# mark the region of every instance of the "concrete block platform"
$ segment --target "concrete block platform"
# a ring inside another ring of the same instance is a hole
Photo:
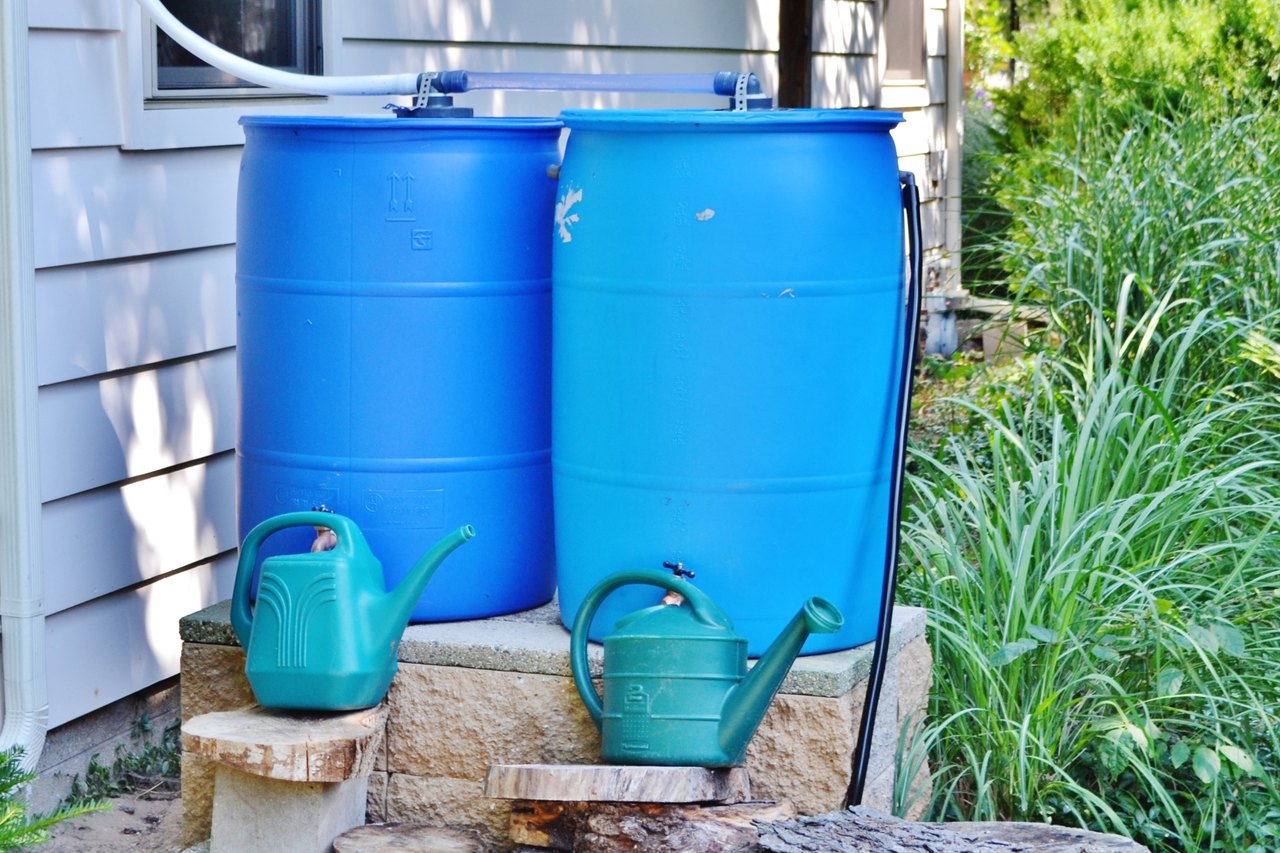
[[[554,602],[542,608],[492,619],[408,626],[399,649],[400,668],[388,695],[386,736],[369,781],[367,819],[472,829],[498,850],[507,846],[511,802],[484,796],[490,764],[598,764],[600,739],[573,686],[568,654],[569,640]],[[798,658],[748,749],[746,765],[754,798],[790,801],[802,816],[839,810],[851,777],[853,752],[870,666],[870,645],[846,651]],[[888,811],[894,787],[894,757],[902,721],[924,717],[932,668],[922,609],[897,607],[880,705],[864,804]],[[181,619],[182,653],[181,703],[184,722],[197,715],[254,705],[254,699],[243,673],[244,658],[230,625],[227,601]],[[206,760],[183,754],[184,842],[191,846],[209,836],[214,767]],[[600,648],[590,648],[593,666],[599,669]],[[927,784],[924,771],[914,783]]]

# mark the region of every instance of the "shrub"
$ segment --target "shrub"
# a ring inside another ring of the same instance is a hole
[[[1006,125],[1005,150],[1013,154],[1033,148],[1060,133],[1069,133],[1077,110],[1082,104],[1105,113],[1126,114],[1135,107],[1169,115],[1206,93],[1214,98],[1255,103],[1262,98],[1273,98],[1280,89],[1280,9],[1270,0],[1069,0],[1021,31],[1015,41],[1015,52],[1024,73],[998,100]]]
[[[98,811],[110,808],[104,802],[85,802],[70,806],[63,806],[51,813],[42,815],[31,815],[23,798],[22,787],[35,779],[35,774],[22,769],[22,750],[16,747],[8,752],[0,754],[0,850],[7,851],[28,847],[48,840],[48,828],[60,822],[93,811]]]

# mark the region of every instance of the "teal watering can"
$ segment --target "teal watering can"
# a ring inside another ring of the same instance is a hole
[[[838,631],[844,620],[838,608],[821,598],[811,597],[748,673],[746,658],[746,640],[735,634],[728,616],[702,592],[686,580],[654,570],[632,570],[607,577],[587,594],[574,621],[571,638],[571,663],[575,686],[602,736],[602,753],[606,763],[724,767],[741,764],[749,742],[808,635]],[[660,604],[633,613],[618,621],[614,633],[604,638],[603,702],[595,689],[588,670],[587,638],[592,620],[602,601],[617,588],[630,584],[654,585],[670,591]]]
[[[398,645],[413,608],[434,571],[450,553],[475,535],[468,524],[435,543],[394,590],[385,590],[383,570],[354,521],[344,516],[322,511],[288,513],[265,520],[250,531],[241,548],[231,606],[231,624],[246,655],[246,675],[259,704],[270,709],[351,710],[375,706],[384,698],[397,668]],[[263,560],[255,607],[250,600],[251,582],[260,547],[271,534],[296,525],[330,529],[337,537],[333,550],[272,556]]]

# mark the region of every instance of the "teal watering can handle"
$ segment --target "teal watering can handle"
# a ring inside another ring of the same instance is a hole
[[[683,595],[698,619],[708,625],[727,625],[727,617],[704,593],[686,581],[663,571],[644,569],[636,569],[611,575],[596,585],[585,597],[574,620],[571,636],[571,668],[575,685],[594,723],[599,727],[603,714],[603,703],[591,680],[587,652],[588,633],[597,610],[606,598],[617,589],[625,585],[638,584],[655,586]]]
[[[268,537],[287,528],[303,526],[323,526],[332,529],[337,536],[337,544],[334,549],[345,556],[351,557],[355,555],[358,541],[363,542],[363,536],[350,518],[330,512],[316,511],[301,511],[272,517],[256,525],[249,533],[241,546],[231,604],[231,620],[233,628],[242,647],[247,648],[249,631],[253,617],[249,602],[249,589],[261,546]]]

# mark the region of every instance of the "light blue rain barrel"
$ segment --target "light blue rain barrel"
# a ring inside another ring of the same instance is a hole
[[[875,638],[884,578],[892,455],[903,349],[905,248],[897,158],[890,131],[903,117],[894,112],[799,110],[747,112],[655,111],[567,111],[560,116],[571,130],[559,179],[553,237],[553,463],[560,607],[568,623],[595,582],[617,571],[679,563],[696,573],[695,584],[722,607],[758,657],[807,598],[816,594],[838,605],[846,620],[840,633],[811,637],[805,654],[849,648]],[[610,596],[594,621],[592,639],[600,640],[623,615],[656,603],[653,589],[633,586]]]
[[[307,117],[247,117],[238,199],[237,266],[239,425],[237,446],[239,531],[242,537],[262,519],[322,505],[354,519],[383,567],[389,585],[398,583],[419,556],[447,531],[472,523],[477,537],[437,571],[412,614],[413,622],[476,618],[524,609],[549,601],[555,588],[549,452],[550,252],[547,229],[552,219],[560,121],[549,119],[422,119]],[[298,529],[268,539],[262,554],[307,551],[312,532]]]

